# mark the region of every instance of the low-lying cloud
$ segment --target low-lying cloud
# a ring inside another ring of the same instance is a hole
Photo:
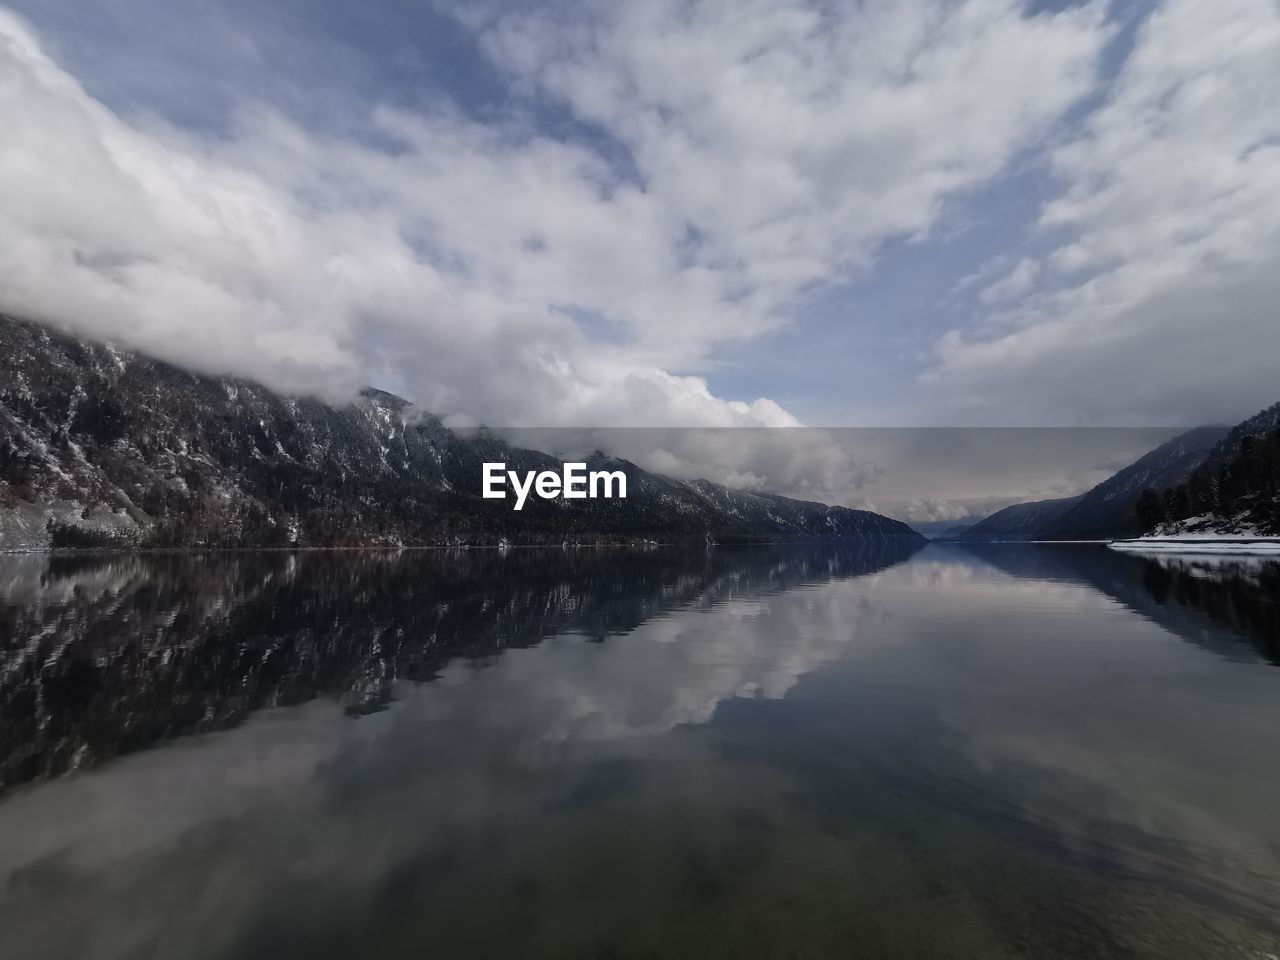
[[[1140,24],[1114,82],[1103,75],[1118,16],[1098,1],[1035,14],[1020,0],[930,0],[846,8],[802,0],[613,3],[580,0],[551,7],[440,3],[437,8],[466,35],[505,93],[497,107],[477,112],[452,93],[333,102],[331,80],[286,94],[223,70],[227,123],[200,126],[169,107],[199,99],[178,57],[159,69],[137,60],[151,88],[174,88],[163,109],[90,93],[93,58],[71,58],[19,17],[0,8],[0,310],[56,323],[206,372],[245,375],[278,389],[343,399],[368,382],[397,392],[454,423],[518,427],[796,427],[801,420],[773,398],[720,396],[707,382],[729,350],[768,335],[803,334],[814,292],[873,273],[887,243],[931,244],[956,205],[1018,164],[1052,176],[1031,251],[1006,251],[948,288],[976,310],[970,321],[926,333],[909,421],[952,423],[1193,423],[1238,417],[1274,399],[1280,331],[1274,317],[1280,249],[1280,129],[1271,108],[1280,60],[1280,15],[1268,0],[1167,0]],[[804,442],[779,448],[745,443],[634,445],[613,451],[659,470],[841,502],[871,501],[883,467],[875,455]],[[269,59],[243,9],[226,8],[209,34],[248,64]],[[900,499],[929,504],[950,487],[946,479]],[[130,0],[128,16],[140,20],[160,10],[153,0]],[[344,68],[372,51],[342,48]]]

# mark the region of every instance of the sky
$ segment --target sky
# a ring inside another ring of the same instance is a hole
[[[556,0],[547,3],[428,0],[18,0],[0,8],[0,309],[115,340],[185,366],[339,400],[371,382],[455,422],[523,427],[998,426],[1167,427],[1239,421],[1280,396],[1280,5],[1274,0],[1134,0],[1116,3],[1000,0],[905,0],[891,4],[789,0]]]

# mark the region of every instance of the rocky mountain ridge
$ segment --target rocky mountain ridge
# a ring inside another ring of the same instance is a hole
[[[92,343],[35,323],[0,316],[0,550],[39,550],[54,547],[191,547],[414,546],[519,543],[760,541],[839,538],[924,540],[906,525],[870,512],[729,489],[711,482],[674,480],[598,453],[586,459],[590,469],[622,470],[629,480],[626,500],[533,500],[517,514],[508,501],[481,499],[482,463],[503,460],[512,470],[560,470],[563,462],[538,451],[516,448],[486,430],[463,436],[393,394],[371,389],[343,408],[311,398],[282,396],[249,381],[199,375],[108,345]]]

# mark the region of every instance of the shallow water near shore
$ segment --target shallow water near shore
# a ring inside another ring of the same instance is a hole
[[[484,957],[1263,957],[1280,952],[1280,563],[1129,556],[1099,546],[933,545],[923,548],[878,544],[693,549],[0,557],[0,940],[6,960],[77,958]]]

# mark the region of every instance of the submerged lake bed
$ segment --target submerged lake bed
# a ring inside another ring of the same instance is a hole
[[[171,554],[0,558],[0,938],[6,958],[499,957],[1263,957],[1280,953],[1280,562],[1131,556],[1097,546],[907,544],[863,544],[492,552]]]

